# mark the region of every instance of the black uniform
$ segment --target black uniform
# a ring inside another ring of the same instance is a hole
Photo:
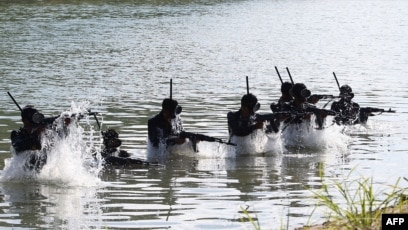
[[[148,165],[148,163],[142,160],[138,159],[129,158],[130,154],[126,151],[117,149],[121,146],[122,142],[119,138],[119,134],[115,131],[116,130],[110,129],[106,131],[103,131],[102,133],[104,148],[101,153],[101,155],[103,158],[106,165],[120,166],[141,165]]]
[[[23,128],[18,129],[20,130],[13,130],[11,134],[11,142],[16,154],[18,155],[22,152],[32,150],[36,150],[38,151],[42,149],[41,140],[41,136],[35,133],[29,133],[27,129]],[[25,165],[26,169],[31,170],[35,169],[38,173],[46,163],[47,159],[47,155],[43,152],[39,152],[39,154],[31,154],[28,160]]]
[[[148,165],[149,163],[144,161],[140,159],[137,159],[126,157],[117,156],[113,155],[117,152],[111,152],[107,154],[106,151],[104,154],[103,152],[104,158],[104,163],[107,165],[118,166],[122,166],[141,165]],[[120,150],[122,151],[119,151],[119,155],[123,154],[124,151]]]
[[[248,119],[242,118],[241,115],[241,110],[234,112],[229,112],[227,115],[228,121],[228,125],[230,136],[246,136],[250,134],[255,130],[257,129],[255,120],[257,116],[252,116]]]
[[[20,130],[13,130],[11,134],[11,141],[12,145],[16,152],[16,154],[18,154],[23,151],[30,150],[40,150],[41,148],[41,137],[35,133],[29,133],[27,129],[23,128],[18,129]]]
[[[337,124],[342,125],[340,124],[346,125],[350,125],[354,124],[359,123],[359,112],[360,108],[359,104],[351,101],[348,101],[342,98],[342,99],[337,102],[333,102],[331,107],[331,111],[332,110],[338,113],[338,116],[334,117]]]
[[[160,112],[159,114],[152,118],[148,120],[148,137],[153,146],[158,147],[160,143],[164,143],[169,145],[175,144],[171,137],[175,137],[180,135],[180,133],[184,130],[182,125],[181,118],[177,117],[171,120],[171,124],[163,118],[163,112]]]

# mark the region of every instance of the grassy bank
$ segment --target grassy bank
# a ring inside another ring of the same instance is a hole
[[[381,229],[381,220],[382,214],[401,213],[408,214],[408,188],[401,188],[399,185],[402,179],[408,183],[408,178],[398,178],[393,185],[374,185],[372,178],[359,177],[358,179],[350,179],[350,174],[354,171],[352,170],[348,176],[340,181],[325,181],[322,173],[320,176],[322,183],[322,187],[318,190],[312,192],[314,197],[317,201],[316,206],[311,214],[311,218],[318,208],[328,210],[325,223],[318,225],[308,225],[294,230],[347,230],[351,229],[355,230],[376,230]],[[253,229],[260,230],[264,228],[259,223],[257,217],[252,217],[248,211],[249,205],[245,208],[241,207],[241,212],[244,216],[239,220],[242,222],[248,222],[252,224]],[[274,228],[284,230],[288,229],[288,223],[279,225]],[[267,230],[271,226],[264,226]]]
[[[306,226],[297,230],[338,229],[381,229],[381,215],[384,213],[408,213],[408,203],[407,188],[399,188],[401,178],[398,178],[394,185],[382,186],[382,188],[375,190],[372,178],[366,178],[362,177],[358,179],[350,180],[350,173],[345,180],[339,181],[325,182],[322,175],[322,188],[317,191],[312,191],[318,202],[315,209],[323,207],[328,209],[327,217],[327,222],[321,225],[311,226]],[[407,177],[402,179],[408,182]]]
[[[376,230],[381,229],[381,214],[380,216],[374,219],[372,219],[371,223],[369,226],[359,227],[353,225],[347,220],[338,219],[330,221],[328,221],[320,225],[308,226],[307,226],[300,228],[295,229],[298,230],[346,230],[353,229]],[[405,201],[405,204],[399,205],[395,207],[390,207],[383,209],[379,210],[379,214],[388,213],[386,214],[393,213],[408,213],[408,205]]]

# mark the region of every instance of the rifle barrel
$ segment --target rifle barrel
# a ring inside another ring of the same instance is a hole
[[[249,83],[248,76],[246,76],[246,82],[247,94],[249,94]]]
[[[340,88],[341,88],[338,80],[336,76],[335,72],[333,72],[334,77],[337,83],[337,84],[340,92]]]
[[[170,79],[170,99],[172,99],[172,79]]]
[[[339,98],[339,96],[337,96],[326,94],[314,94],[309,97],[313,97],[314,96],[319,98],[320,99],[328,99]]]
[[[101,127],[98,119],[95,112],[94,114],[93,112],[94,119],[96,120],[99,130],[101,130]]]
[[[22,109],[14,98],[11,94],[10,92],[7,92],[10,97],[18,108],[19,108],[20,112],[22,112]]]
[[[385,113],[383,112],[390,113],[395,113],[396,111],[391,109],[390,107],[388,110],[387,110],[379,108],[369,107],[363,107],[359,109],[363,112],[375,113],[379,112],[377,113]]]
[[[275,66],[275,69],[279,78],[281,82],[282,85],[283,83],[283,81],[279,72],[278,68]]]
[[[214,142],[218,142],[223,144],[232,145],[236,146],[236,144],[228,142],[223,141],[222,139],[209,136],[202,134],[187,132],[183,131],[180,135],[180,137],[192,139],[196,139],[202,141]]]
[[[293,86],[294,84],[294,82],[288,67],[286,67],[286,69],[290,78],[290,79],[292,83]]]

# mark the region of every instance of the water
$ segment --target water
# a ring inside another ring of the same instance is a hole
[[[0,183],[0,226],[11,228],[49,228],[85,229],[92,228],[252,229],[252,224],[241,220],[243,208],[259,221],[262,229],[276,229],[288,225],[289,230],[306,224],[316,202],[309,189],[320,189],[319,168],[327,180],[344,178],[353,170],[353,177],[373,177],[376,185],[394,184],[398,177],[408,176],[404,169],[407,158],[407,132],[403,124],[407,122],[407,52],[408,1],[392,1],[263,1],[62,1],[0,1],[0,71],[1,75],[0,112],[0,168],[5,169],[5,161],[11,160],[9,133],[21,125],[18,110],[5,92],[10,91],[21,105],[34,104],[46,115],[57,115],[77,104],[88,103],[91,110],[100,112],[99,118],[103,124],[102,129],[115,128],[123,141],[123,149],[130,151],[134,157],[147,159],[147,119],[159,112],[162,99],[169,96],[169,79],[173,79],[173,96],[183,107],[182,116],[186,130],[228,139],[226,113],[238,109],[241,96],[246,93],[245,76],[249,76],[250,91],[257,96],[261,104],[261,112],[269,112],[269,104],[278,99],[280,83],[273,66],[279,67],[283,79],[289,80],[284,67],[289,67],[295,81],[304,82],[313,93],[337,94],[338,90],[332,74],[334,70],[341,84],[350,84],[355,92],[355,99],[360,105],[396,109],[397,113],[370,117],[367,127],[358,126],[345,130],[345,136],[331,126],[324,135],[309,135],[306,148],[272,146],[275,151],[266,154],[234,157],[216,154],[229,152],[207,143],[197,156],[171,156],[165,165],[158,166],[109,169],[88,173],[92,167],[72,163],[81,157],[72,149],[61,150],[61,156],[72,156],[62,163],[55,160],[53,171],[60,167],[65,174],[50,173],[28,180],[17,179]],[[310,223],[324,222],[324,211],[318,211]],[[87,136],[90,128],[96,129],[96,122],[81,123]]]

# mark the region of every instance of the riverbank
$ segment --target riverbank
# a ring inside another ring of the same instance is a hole
[[[320,225],[309,226],[305,226],[300,228],[296,228],[295,230],[331,230],[329,229],[338,230],[346,230],[351,228],[350,224],[345,220],[339,220],[337,221],[327,221]],[[385,208],[385,209],[381,211],[381,215],[373,221],[372,225],[366,229],[381,229],[381,220],[382,214],[399,213],[404,214],[408,213],[408,204],[406,200],[405,204],[397,207],[393,207]]]

